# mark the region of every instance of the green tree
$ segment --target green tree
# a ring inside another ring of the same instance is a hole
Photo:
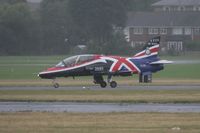
[[[42,36],[42,44],[41,49],[43,49],[43,51],[49,54],[65,54],[69,52],[69,38],[70,34],[69,33],[70,21],[69,15],[67,12],[67,5],[68,1],[66,0],[43,0],[41,4],[40,14],[41,18]]]
[[[4,4],[0,6],[0,46],[1,54],[7,54],[12,55],[25,54],[29,53],[28,51],[29,47],[31,50],[31,46],[34,47],[31,43],[30,44],[32,36],[31,28],[33,25],[33,23],[30,11],[29,10],[25,3],[17,3],[15,4]]]
[[[103,51],[105,51],[104,53],[108,55],[120,55],[118,54],[123,55],[132,55],[134,54],[134,50],[130,46],[125,39],[125,35],[121,32],[118,32],[114,33],[112,37],[103,48]]]
[[[185,45],[184,49],[187,51],[200,51],[200,41],[189,41],[185,43]]]
[[[47,53],[58,54],[65,54],[70,52],[71,48],[75,46],[80,44],[84,44],[88,46],[90,53],[107,53],[111,54],[127,50],[121,50],[124,49],[129,49],[123,35],[121,32],[116,34],[116,29],[121,29],[125,26],[126,20],[126,15],[128,11],[149,10],[151,5],[154,0],[44,0],[41,4],[40,17],[41,15],[41,27],[43,36],[42,37],[42,45],[40,46],[42,51]],[[116,46],[115,50],[109,50],[112,49]],[[121,46],[120,43],[125,44]],[[119,44],[119,46],[115,44]]]
[[[22,3],[26,3],[26,0],[1,0],[0,3],[1,4],[11,4]]]
[[[126,11],[127,1],[125,0],[69,0],[68,6],[68,10],[74,25],[73,27],[76,27],[76,33],[79,33],[82,38],[89,46],[93,50],[97,52],[97,51],[102,53],[103,51],[103,47],[107,45],[110,40],[112,38],[114,30],[117,27],[122,27],[125,25],[126,19]]]

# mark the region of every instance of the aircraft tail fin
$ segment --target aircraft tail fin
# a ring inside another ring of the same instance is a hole
[[[134,58],[139,59],[145,58],[153,56],[157,56],[158,54],[160,42],[160,36],[156,37],[155,37],[148,41],[146,45],[145,46],[142,51],[134,55]]]

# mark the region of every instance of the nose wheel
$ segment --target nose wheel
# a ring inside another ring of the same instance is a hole
[[[56,82],[55,83],[55,79],[54,78],[52,82],[53,84],[54,89],[55,88],[59,88],[60,85]]]
[[[59,84],[57,83],[55,83],[53,84],[54,88],[59,88]]]

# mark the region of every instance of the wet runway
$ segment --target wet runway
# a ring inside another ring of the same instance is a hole
[[[124,104],[116,103],[83,103],[63,102],[0,102],[0,112],[21,112],[25,111],[38,112],[81,112],[85,113],[90,112],[98,113],[103,112],[196,112],[200,113],[200,104],[134,104],[122,103]],[[189,89],[196,90],[200,90],[200,86],[198,85],[187,85],[159,86],[126,86],[122,85],[115,88],[103,88],[103,89],[98,86],[91,86],[87,87],[81,86],[73,86],[61,87],[56,89],[52,87],[0,87],[0,90],[89,90],[142,90],[191,90]]]
[[[190,89],[200,90],[200,85],[167,85],[147,86],[136,86],[130,85],[132,86],[124,85],[120,85],[116,88],[110,88],[112,87],[102,88],[98,86],[68,86],[56,88],[52,87],[0,87],[0,90],[89,90],[87,89],[92,90],[192,90]]]
[[[22,112],[26,111],[37,112],[71,112],[92,113],[111,112],[168,112],[172,113],[177,112],[200,112],[200,104],[127,104],[107,103],[79,103],[59,102],[0,102],[0,112]]]

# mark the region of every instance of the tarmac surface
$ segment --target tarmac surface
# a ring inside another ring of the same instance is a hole
[[[88,103],[66,102],[0,102],[0,112],[22,112],[26,111],[35,112],[70,112],[91,113],[116,112],[167,112],[171,113],[180,112],[196,112],[200,113],[200,104],[140,104],[118,103]],[[0,90],[181,90],[200,90],[200,85],[178,85],[164,86],[166,85],[158,86],[127,86],[121,85],[116,88],[106,87],[108,88],[102,88],[98,86],[90,86],[86,87],[82,86],[69,86],[57,88],[51,87],[0,87]]]
[[[30,87],[0,87],[0,90],[192,90],[190,89],[200,90],[200,85],[160,85],[152,86],[154,85],[146,86],[132,86],[124,85],[120,85],[116,88],[112,88],[108,86],[109,87],[103,88],[102,88],[98,86],[68,86],[56,88],[52,87],[37,87],[39,86],[34,87],[28,86]]]
[[[200,104],[127,104],[107,103],[80,103],[60,102],[0,102],[0,112],[23,112],[27,111],[34,112],[66,112],[87,113],[95,113],[116,112],[165,112],[172,113],[179,112],[177,113],[186,112],[200,112]]]

